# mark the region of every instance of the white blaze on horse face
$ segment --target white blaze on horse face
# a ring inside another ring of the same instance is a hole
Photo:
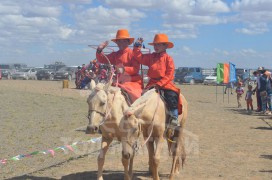
[[[90,95],[88,99],[89,111],[89,124],[92,126],[99,127],[100,124],[104,117],[106,112],[107,100],[107,95],[105,91],[103,90],[94,90]]]
[[[136,115],[132,115],[128,117],[126,117],[124,125],[124,131],[123,131],[125,135],[124,137],[126,137],[128,142],[132,143],[138,139],[139,133],[139,126],[138,119],[134,116]]]

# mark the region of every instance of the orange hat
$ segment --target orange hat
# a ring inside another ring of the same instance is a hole
[[[153,43],[149,43],[147,44],[152,45],[160,43],[166,43],[168,46],[168,48],[173,48],[174,46],[175,45],[171,42],[169,42],[168,37],[166,34],[156,34],[154,38]]]
[[[123,39],[129,39],[129,45],[133,43],[134,42],[134,38],[131,38],[129,34],[128,30],[124,29],[119,29],[121,30],[118,30],[116,34],[116,38],[111,40],[116,43],[116,40]]]

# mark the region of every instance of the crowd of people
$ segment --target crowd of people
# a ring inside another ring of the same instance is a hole
[[[82,64],[81,68],[79,65],[76,72],[75,71],[76,77],[75,82],[77,90],[78,89],[89,89],[90,83],[92,80],[96,82],[107,82],[108,80],[108,76],[109,72],[111,69],[108,65],[100,63],[98,63],[96,59],[91,61],[90,62],[88,65]]]
[[[247,90],[245,94],[245,99],[247,106],[247,110],[252,112],[253,108],[253,95],[257,94],[256,95],[256,103],[257,107],[256,112],[262,112],[263,114],[267,114],[271,115],[272,113],[272,81],[271,72],[267,70],[266,71],[264,67],[259,67],[253,74],[256,78],[256,86],[253,90],[253,86],[249,84],[247,87]],[[238,85],[235,92],[236,92],[237,96],[238,108],[242,107],[241,103],[242,95],[244,94],[244,90],[242,86],[242,82],[238,82]]]

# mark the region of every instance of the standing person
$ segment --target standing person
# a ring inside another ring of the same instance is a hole
[[[241,102],[242,96],[243,92],[244,94],[244,89],[242,87],[242,82],[238,82],[238,85],[236,89],[237,98],[238,108],[242,108]]]
[[[82,67],[78,66],[76,71],[75,74],[76,79],[75,80],[76,88],[79,89],[80,89],[80,85],[81,81],[80,83],[81,75],[81,68]]]
[[[85,69],[84,73],[84,77],[82,81],[81,82],[81,89],[88,89],[88,85],[91,81],[92,78],[89,71],[87,70],[89,69]]]
[[[230,82],[226,85],[224,93],[226,94],[227,89],[230,88],[231,90],[231,94],[233,94],[234,82]]]
[[[119,49],[118,51],[110,53],[111,54],[106,55],[102,54],[102,50],[108,45],[107,41],[98,46],[96,54],[97,61],[101,63],[108,64],[106,57],[109,59],[110,63],[116,67],[116,70],[118,74],[118,81],[117,83],[120,88],[127,92],[129,96],[132,103],[138,98],[141,96],[143,84],[141,76],[139,74],[140,67],[140,63],[134,60],[133,59],[133,51],[128,46],[134,42],[134,38],[130,37],[128,30],[124,29],[121,29],[117,31],[115,39],[111,40],[116,43]]]
[[[272,109],[271,105],[272,97],[271,78],[271,73],[269,71],[265,71],[261,77],[260,78],[260,92],[262,104],[262,112],[265,114],[271,114]],[[267,109],[267,103],[268,105],[268,112]]]
[[[257,85],[253,91],[256,92],[257,104],[257,108],[256,112],[261,112],[262,110],[262,103],[260,93],[260,76],[261,78],[263,71],[264,73],[264,69],[263,67],[259,67],[255,73],[254,76],[256,77],[256,81]]]
[[[253,100],[252,97],[253,93],[252,89],[252,85],[248,85],[248,89],[246,93],[245,98],[247,106],[247,110],[249,111],[249,110],[253,111],[253,102],[252,104]],[[250,106],[251,109],[249,109]]]
[[[167,54],[166,50],[174,47],[174,44],[168,40],[168,36],[165,34],[156,34],[152,43],[148,44],[154,46],[155,53],[149,54],[142,54],[140,50],[141,45],[144,39],[140,38],[134,45],[134,58],[142,64],[149,67],[148,72],[149,81],[145,88],[145,89],[149,89],[154,87],[163,91],[164,93],[165,99],[170,112],[170,120],[172,127],[178,126],[179,124],[178,120],[178,116],[181,112],[182,107],[180,97],[179,99],[180,90],[181,89],[177,88],[173,82],[175,69],[173,58]]]

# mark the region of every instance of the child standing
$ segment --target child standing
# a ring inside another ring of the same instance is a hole
[[[251,110],[253,110],[253,106],[252,101],[253,101],[252,96],[253,94],[252,85],[248,85],[248,90],[247,90],[245,98],[247,106],[247,110],[249,111],[249,108],[250,106]]]
[[[242,108],[241,102],[242,96],[243,92],[244,94],[244,89],[240,86],[242,86],[242,82],[238,82],[238,85],[236,89],[237,97],[238,108]]]

